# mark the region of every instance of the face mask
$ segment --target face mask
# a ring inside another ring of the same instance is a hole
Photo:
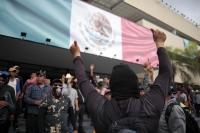
[[[56,97],[60,97],[61,95],[62,89],[59,87],[54,87],[53,90],[54,94]]]

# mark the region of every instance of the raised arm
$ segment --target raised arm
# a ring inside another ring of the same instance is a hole
[[[91,64],[90,67],[90,75],[89,79],[94,86],[94,87],[98,87],[97,86],[93,78],[94,74],[93,75],[94,68],[94,64]]]
[[[79,45],[78,47],[76,40],[73,45],[70,47],[70,51],[74,56],[75,72],[78,82],[79,87],[86,101],[89,112],[94,111],[94,113],[97,108],[97,106],[92,106],[95,104],[97,105],[101,103],[101,104],[105,102],[103,101],[106,101],[106,99],[96,91],[94,87],[89,81],[87,76],[85,72],[85,67],[84,69],[83,63],[80,56],[80,50]],[[98,107],[100,107],[99,105]]]
[[[157,53],[159,61],[159,73],[153,84],[150,91],[143,96],[143,99],[146,104],[148,104],[149,107],[146,113],[151,113],[151,110],[156,110],[160,112],[161,113],[165,102],[166,96],[168,92],[172,78],[172,69],[170,60],[165,48],[164,47],[164,43],[166,39],[166,35],[158,30],[153,30],[152,28],[153,37],[157,47]],[[148,111],[149,109],[149,112]]]
[[[144,77],[143,81],[144,91],[146,92],[150,90],[150,87],[147,85],[151,84],[150,75],[150,70],[151,62],[149,60],[148,58],[148,60],[144,65]]]
[[[93,77],[94,75],[93,74],[94,68],[94,64],[91,64],[90,67],[90,76]]]
[[[172,68],[170,60],[165,48],[164,47],[164,43],[166,39],[166,35],[162,32],[158,30],[155,30],[155,32],[152,28],[153,37],[158,49],[157,51],[159,62],[159,72],[157,78],[155,80],[153,85],[155,86],[159,86],[163,93],[164,99],[165,99],[172,80]]]

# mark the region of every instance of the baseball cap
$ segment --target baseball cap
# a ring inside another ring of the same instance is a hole
[[[172,92],[173,93],[177,93],[177,89],[175,87],[171,86],[170,87],[170,88]]]
[[[10,68],[9,71],[10,72],[16,71],[16,69],[14,68]]]
[[[2,76],[4,73],[6,76],[10,76],[10,75],[7,71],[3,71],[1,72]]]
[[[108,89],[106,90],[104,95],[109,94],[107,93],[111,93],[110,89]]]
[[[37,72],[36,75],[40,75],[46,77],[45,73],[43,72]]]
[[[51,84],[52,85],[57,82],[61,83],[62,85],[62,81],[59,79],[57,78],[53,80]]]
[[[145,87],[143,86],[139,86],[140,91],[141,90],[144,90]]]
[[[7,77],[6,74],[5,74],[1,72],[0,71],[0,76],[1,76],[5,79]]]
[[[98,79],[97,82],[103,82],[103,79]]]
[[[12,67],[18,70],[21,68],[18,66],[16,66]]]

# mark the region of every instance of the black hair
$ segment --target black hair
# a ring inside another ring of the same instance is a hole
[[[170,89],[168,92],[168,96],[169,96],[173,93],[172,92]]]

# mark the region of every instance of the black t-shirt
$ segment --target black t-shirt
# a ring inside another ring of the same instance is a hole
[[[59,99],[57,99],[53,96],[52,95],[50,96],[44,97],[41,102],[40,107],[44,107],[47,108],[47,112],[45,122],[45,131],[48,132],[67,132],[68,130],[68,108],[71,107],[72,107],[71,101],[68,97],[64,97],[64,96]]]

